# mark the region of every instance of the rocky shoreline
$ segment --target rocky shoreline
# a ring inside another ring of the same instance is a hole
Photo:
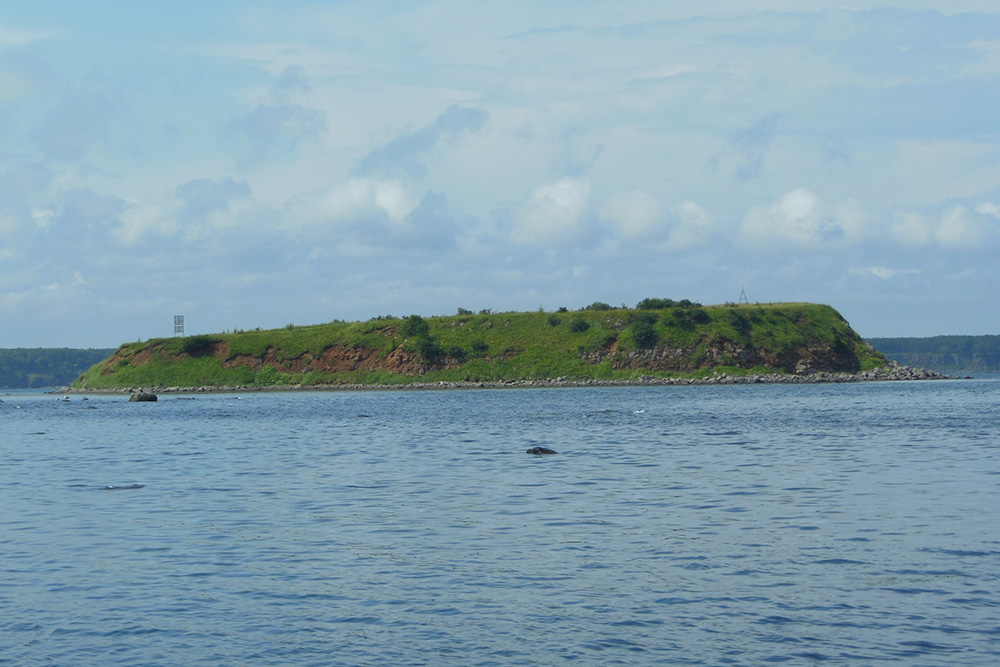
[[[461,381],[417,382],[405,384],[278,385],[261,387],[244,385],[233,386],[171,387],[132,387],[116,389],[81,389],[66,387],[51,393],[66,394],[115,394],[128,395],[140,393],[175,394],[289,391],[423,390],[529,388],[556,387],[669,386],[759,384],[801,384],[932,380],[956,379],[952,376],[933,371],[894,364],[890,366],[857,373],[833,372],[818,372],[802,374],[771,373],[767,374],[733,375],[717,372],[701,378],[664,378],[648,376],[624,380],[554,378],[489,381]]]

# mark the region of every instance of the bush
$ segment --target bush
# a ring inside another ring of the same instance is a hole
[[[611,310],[614,308],[611,305],[603,302],[595,301],[595,302],[584,308],[582,310],[599,311],[604,311]]]
[[[425,363],[431,364],[440,362],[445,357],[445,350],[441,347],[437,341],[430,337],[420,337],[416,344],[417,351]]]
[[[561,319],[555,315],[550,315],[548,318],[548,322],[550,326],[554,327],[561,324]]]
[[[403,336],[408,338],[413,337],[426,336],[429,332],[429,324],[419,315],[413,314],[404,320],[400,328],[400,332]]]
[[[655,313],[641,312],[639,313],[628,313],[626,317],[626,322],[630,325],[638,323],[654,324],[658,318]]]
[[[706,324],[711,321],[711,318],[707,311],[700,307],[696,307],[691,309],[688,316],[691,321],[697,324]]]
[[[677,307],[663,315],[663,323],[669,325],[674,324],[681,325],[706,324],[711,321],[711,317],[706,310],[700,307],[696,307],[686,308]]]
[[[638,348],[651,348],[655,346],[658,341],[659,337],[652,323],[645,321],[639,321],[632,325],[631,332],[633,340]]]
[[[590,328],[590,324],[585,320],[579,318],[575,318],[570,321],[569,327],[571,331],[577,333],[581,333],[586,331]]]
[[[729,323],[738,334],[744,339],[748,338],[752,327],[751,323],[744,314],[736,310],[731,310],[728,314]]]
[[[471,343],[471,348],[473,353],[482,355],[488,352],[488,345],[485,341],[481,340],[476,340]]]
[[[673,299],[665,298],[645,298],[636,304],[636,309],[641,310],[660,310],[673,307],[678,304]]]
[[[460,316],[468,316],[473,315],[473,311],[460,307],[457,310],[457,315]]]
[[[444,349],[444,355],[460,363],[464,362],[467,358],[468,354],[466,350],[460,346],[456,345],[452,345]]]

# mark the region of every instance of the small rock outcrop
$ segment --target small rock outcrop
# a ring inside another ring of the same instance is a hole
[[[132,402],[155,402],[159,399],[155,393],[139,391],[131,394],[129,401]]]

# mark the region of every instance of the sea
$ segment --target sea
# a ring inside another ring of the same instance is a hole
[[[836,384],[352,391],[162,395],[156,403],[129,403],[126,397],[11,393],[0,400],[0,665],[202,665],[1000,665],[1000,379],[962,380]],[[526,454],[533,447],[550,448],[555,455]]]

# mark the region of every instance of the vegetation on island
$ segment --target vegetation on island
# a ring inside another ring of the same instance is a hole
[[[710,374],[803,373],[818,371],[857,372],[885,365],[888,360],[863,341],[833,307],[802,303],[706,306],[687,300],[645,299],[632,308],[611,306],[600,301],[578,310],[515,312],[472,311],[462,308],[453,316],[380,316],[364,322],[337,321],[318,325],[158,339],[127,344],[82,375],[72,386],[81,389],[118,389],[132,387],[273,386],[367,384],[403,385],[416,382],[493,382],[510,380],[585,379],[627,380],[642,377],[703,377]]]
[[[926,368],[945,373],[966,372],[1000,372],[1000,335],[965,336],[961,335],[945,335],[923,338],[904,337],[890,338],[872,338],[867,341],[893,361],[903,365]]]
[[[108,357],[115,350],[109,349],[39,348],[9,348],[0,350],[0,388],[5,389],[38,388],[64,386],[76,379],[82,372],[96,363]]]

